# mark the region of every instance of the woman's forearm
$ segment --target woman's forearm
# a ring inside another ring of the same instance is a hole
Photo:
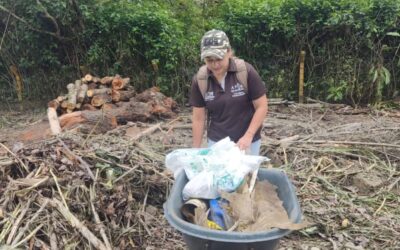
[[[197,148],[201,147],[202,141],[205,125],[205,109],[203,108],[193,108],[192,123],[192,141],[193,139],[192,146],[196,148]]]

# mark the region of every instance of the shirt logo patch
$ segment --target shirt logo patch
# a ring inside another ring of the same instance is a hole
[[[205,101],[210,101],[214,100],[215,97],[213,92],[206,92],[205,95],[205,99],[204,97]]]
[[[245,95],[245,93],[243,85],[239,83],[237,83],[231,87],[232,98],[233,97],[237,97]]]

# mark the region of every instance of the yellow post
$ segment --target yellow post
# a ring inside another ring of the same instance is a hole
[[[299,76],[299,103],[304,103],[304,64],[305,56],[306,52],[305,51],[301,51],[300,54],[300,59]]]
[[[23,87],[22,80],[18,71],[17,67],[15,65],[11,65],[10,68],[11,73],[12,71],[13,76],[15,79],[16,88],[17,96],[19,101],[22,102]]]

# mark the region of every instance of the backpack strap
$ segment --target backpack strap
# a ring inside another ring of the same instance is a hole
[[[208,86],[208,76],[207,67],[208,66],[205,65],[201,66],[197,73],[197,76],[196,76],[199,88],[201,93],[203,97],[204,98],[205,98],[205,94],[207,90]]]
[[[239,83],[243,85],[245,93],[249,92],[248,91],[248,73],[246,65],[244,60],[234,57],[233,59],[237,71],[235,75]],[[198,83],[199,89],[204,99],[208,88],[208,76],[207,67],[208,66],[204,65],[202,66],[201,66],[197,73],[196,78]]]
[[[248,93],[248,74],[245,62],[243,59],[240,59],[235,57],[234,60],[237,72],[236,73],[236,77],[239,83],[243,85],[245,93]]]

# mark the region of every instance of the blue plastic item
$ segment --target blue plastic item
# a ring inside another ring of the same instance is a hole
[[[255,232],[231,232],[215,230],[210,229],[187,222],[183,218],[180,209],[183,203],[182,196],[182,191],[187,181],[186,174],[182,172],[176,179],[168,199],[164,205],[164,214],[170,225],[181,232],[184,240],[190,250],[205,249],[218,250],[222,249],[237,250],[241,250],[252,249],[256,250],[275,249],[279,242],[280,238],[290,233],[290,230],[278,229],[272,229],[267,231]],[[295,189],[284,172],[274,169],[259,169],[258,176],[258,180],[267,180],[272,184],[277,186],[277,191],[279,198],[283,201],[283,205],[292,221],[298,224],[301,220],[301,210],[295,193]]]
[[[225,217],[223,209],[220,206],[217,199],[212,199],[210,201],[209,199],[210,213],[210,219],[213,221],[223,229],[226,230],[226,226],[224,221],[224,217]]]

